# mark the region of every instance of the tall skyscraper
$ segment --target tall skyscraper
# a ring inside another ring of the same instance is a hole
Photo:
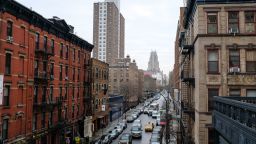
[[[124,18],[120,12],[120,0],[105,0],[104,2],[100,2],[94,3],[94,24],[93,37],[93,41],[95,48],[93,51],[93,57],[102,61],[109,63],[110,65],[113,64],[115,59],[120,58],[124,58],[124,34],[125,28],[124,24],[125,19]]]
[[[147,71],[154,73],[156,73],[160,72],[159,64],[158,57],[156,51],[152,51],[150,55],[150,58],[148,63],[148,67]]]

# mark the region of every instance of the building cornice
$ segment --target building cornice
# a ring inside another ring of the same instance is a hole
[[[65,27],[60,27],[60,26],[53,23],[39,14],[24,6],[14,0],[0,0],[0,13],[8,13],[14,16],[19,19],[21,19],[36,27],[40,28],[45,31],[54,35],[82,48],[91,52],[94,46],[76,35],[69,32],[69,31],[70,30]]]

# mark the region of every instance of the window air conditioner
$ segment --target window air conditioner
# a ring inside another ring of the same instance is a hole
[[[239,73],[240,72],[240,68],[238,67],[231,67],[229,71],[229,72],[234,73]]]
[[[13,37],[11,36],[7,36],[7,41],[9,42],[13,42]]]
[[[240,33],[239,32],[239,31],[236,27],[235,29],[231,28],[230,28],[228,32],[230,34]]]

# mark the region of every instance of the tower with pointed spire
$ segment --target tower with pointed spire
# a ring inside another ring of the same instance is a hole
[[[148,67],[147,71],[150,72],[155,73],[153,74],[160,72],[159,63],[157,53],[156,51],[151,51],[150,58],[148,63]]]

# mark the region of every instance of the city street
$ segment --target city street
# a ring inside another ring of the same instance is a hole
[[[149,143],[151,136],[152,133],[150,132],[145,132],[144,127],[148,122],[153,122],[154,124],[156,123],[156,119],[154,119],[150,116],[149,116],[146,114],[141,114],[138,119],[140,119],[142,123],[142,130],[143,130],[142,134],[142,138],[140,139],[133,139],[132,144],[149,144]],[[125,133],[130,133],[132,125],[132,123],[128,123],[127,128],[122,132]],[[160,97],[161,98],[156,101],[159,105],[159,107],[162,107],[164,100],[164,98]],[[122,134],[117,138],[117,139],[112,142],[112,144],[118,144],[118,142]]]

